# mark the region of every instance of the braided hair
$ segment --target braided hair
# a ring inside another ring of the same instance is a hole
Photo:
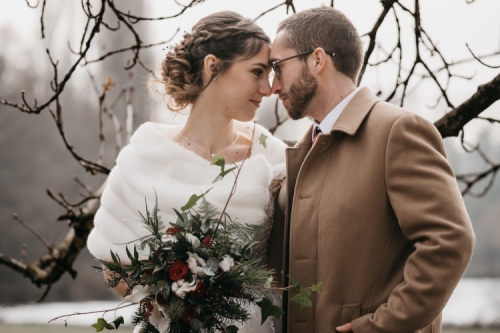
[[[217,75],[222,74],[228,70],[236,58],[249,59],[260,52],[264,44],[270,43],[270,39],[260,27],[252,20],[230,11],[223,11],[206,16],[193,26],[192,32],[187,32],[183,35],[183,39],[174,47],[173,51],[168,52],[161,64],[161,79],[153,79],[154,83],[162,83],[165,87],[165,93],[170,96],[167,106],[171,111],[178,111],[193,103],[199,95]],[[212,54],[220,60],[213,70],[212,75],[208,83],[204,85],[202,74],[205,56]]]

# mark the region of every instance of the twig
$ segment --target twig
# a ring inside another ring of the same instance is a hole
[[[470,48],[468,44],[466,42],[466,46],[474,58],[476,60],[483,65],[490,68],[495,69],[500,68],[500,65],[497,66],[489,65],[483,62],[480,58],[476,56]]]
[[[280,99],[276,98],[274,110],[274,113],[276,121],[275,125],[270,128],[269,131],[272,134],[274,134],[278,127],[283,124],[283,123],[289,119],[288,117],[283,118],[285,119],[280,120],[278,107],[279,103],[278,104],[279,100]]]
[[[58,319],[63,318],[68,318],[66,320],[75,315],[81,315],[97,313],[103,313],[103,315],[107,313],[108,312],[115,311],[124,308],[134,305],[134,303],[130,303],[130,304],[123,305],[119,305],[118,307],[110,309],[94,311],[86,312],[75,312],[71,314],[67,315],[62,315],[51,319],[47,322],[49,323]]]
[[[228,205],[230,201],[236,190],[237,181],[244,164],[250,153],[252,148],[255,132],[255,124],[254,122],[254,127],[252,132],[251,141],[244,158],[241,164],[238,168],[238,172],[236,174],[231,191],[226,202],[224,207],[218,220],[217,225],[214,231],[213,235],[214,237],[217,232],[218,228],[223,218]]]
[[[50,252],[52,252],[53,248],[53,246],[39,233],[25,221],[21,219],[18,215],[14,213],[13,216],[13,218],[17,221],[34,235],[35,235]]]
[[[20,105],[16,104],[0,99],[0,103],[11,106],[15,107],[21,111],[27,113],[33,113],[38,114],[56,100],[63,91],[67,82],[68,82],[74,72],[76,68],[85,57],[86,54],[90,47],[91,42],[100,29],[100,25],[105,11],[105,6],[106,0],[101,0],[101,9],[97,17],[96,22],[87,40],[85,48],[79,57],[74,63],[69,70],[61,82],[58,84],[59,88],[52,97],[50,97],[48,101],[37,107],[36,99],[34,106],[30,106],[25,99],[24,90],[21,94],[24,104]]]
[[[285,2],[279,4],[263,12],[257,16],[254,20],[255,21],[274,10],[286,4],[286,0]]]
[[[130,141],[133,131],[133,120],[134,116],[133,101],[133,96],[134,88],[132,84],[133,80],[133,71],[129,71],[129,84],[126,90],[126,143],[130,143]]]

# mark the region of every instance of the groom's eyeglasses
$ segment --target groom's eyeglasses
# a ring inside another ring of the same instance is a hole
[[[273,70],[277,79],[280,80],[281,78],[281,70],[280,66],[278,66],[279,63],[298,57],[310,54],[315,51],[314,50],[310,50],[312,51],[309,51],[297,54],[283,59],[271,61],[270,63]],[[325,51],[325,53],[331,55],[332,57],[335,56],[335,52],[327,51]]]

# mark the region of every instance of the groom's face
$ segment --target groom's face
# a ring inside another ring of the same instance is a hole
[[[308,108],[316,92],[318,84],[316,78],[311,74],[307,65],[300,56],[275,64],[280,75],[275,75],[272,85],[272,92],[278,95],[289,117],[295,120],[300,119],[308,115]],[[271,61],[276,61],[296,55],[297,51],[295,49],[284,47],[283,42],[286,31],[281,31],[277,36],[271,47],[270,57]]]

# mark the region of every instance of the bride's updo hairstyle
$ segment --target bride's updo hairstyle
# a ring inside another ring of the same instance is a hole
[[[251,19],[243,17],[235,12],[223,11],[206,16],[193,26],[192,32],[187,32],[183,35],[183,39],[167,54],[161,65],[161,79],[153,79],[154,83],[164,84],[166,94],[170,96],[167,106],[171,111],[178,111],[193,103],[199,95],[217,75],[225,73],[236,59],[244,60],[249,59],[258,54],[266,43],[270,43],[270,39],[260,27]],[[217,64],[208,83],[204,85],[202,75],[205,56],[211,54],[220,60]]]

